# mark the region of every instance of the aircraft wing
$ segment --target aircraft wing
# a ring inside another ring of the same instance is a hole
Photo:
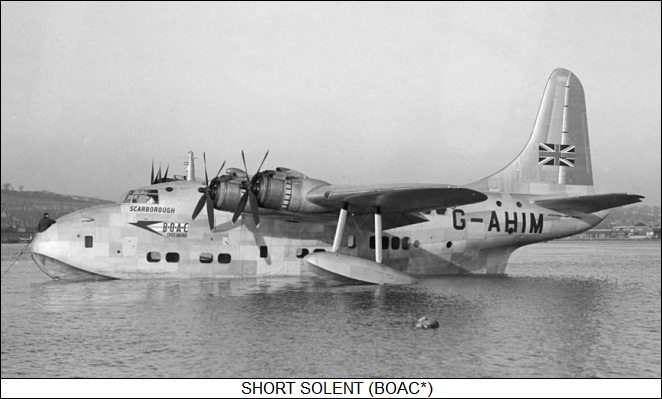
[[[549,199],[534,201],[534,204],[552,210],[566,214],[571,215],[579,213],[588,214],[607,209],[640,202],[643,196],[623,193],[615,193],[613,194],[606,194],[583,196]]]
[[[408,213],[421,212],[436,209],[453,207],[481,202],[488,198],[485,194],[471,189],[448,185],[413,185],[369,185],[337,186],[331,185],[321,187],[310,192],[306,198],[310,201],[321,206],[332,209],[341,209],[344,203],[349,204],[349,211],[362,213],[371,211],[374,207],[380,207],[383,212]]]
[[[336,226],[338,222],[338,212],[318,214],[294,212],[270,210],[260,208],[260,217],[267,219],[285,220],[291,223],[309,223],[333,226]],[[426,218],[408,213],[398,212],[382,211],[382,221],[383,229],[386,230],[394,228],[429,221]],[[348,224],[359,229],[370,230],[374,230],[374,217],[370,214],[352,216],[347,219]]]

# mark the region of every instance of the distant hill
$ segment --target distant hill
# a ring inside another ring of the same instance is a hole
[[[49,191],[29,191],[1,190],[1,216],[2,242],[16,238],[17,232],[21,236],[36,232],[36,226],[43,213],[48,212],[51,218],[55,219],[74,211],[95,206],[114,203],[113,202],[90,197],[57,194]]]
[[[618,226],[629,226],[642,225],[654,227],[654,226],[659,227],[661,220],[661,210],[660,206],[648,206],[644,205],[636,206],[632,205],[628,206],[612,209],[606,219],[597,226],[598,229],[611,228]]]

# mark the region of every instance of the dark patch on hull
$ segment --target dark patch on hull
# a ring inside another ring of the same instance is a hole
[[[84,281],[113,280],[114,278],[109,277],[94,273],[88,272],[50,257],[33,252],[32,257],[39,269],[54,280],[73,281]]]

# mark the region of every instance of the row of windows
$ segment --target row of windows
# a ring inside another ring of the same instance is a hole
[[[158,252],[149,252],[146,257],[147,261],[152,263],[156,263],[162,260],[161,254]],[[179,262],[180,258],[179,253],[174,252],[170,252],[165,255],[166,262],[173,263]],[[198,260],[202,263],[212,263],[214,260],[214,255],[210,253],[201,253]],[[218,263],[225,264],[231,263],[232,259],[231,255],[226,253],[222,253],[217,256]],[[310,253],[308,249],[304,248],[299,248],[296,253],[297,258],[302,258]],[[267,246],[261,246],[261,258],[267,258]],[[316,249],[312,252],[326,252],[326,249]]]
[[[399,237],[388,237],[382,236],[382,249],[389,249],[389,245],[392,250],[397,250],[401,249],[405,250],[409,250],[413,243],[413,246],[418,247],[420,242],[416,241],[412,243],[410,237],[403,237],[402,239]],[[375,249],[375,236],[370,236],[370,249]]]
[[[173,263],[179,262],[180,257],[179,253],[171,252],[168,252],[165,257],[166,262]],[[202,263],[212,263],[214,260],[214,255],[210,253],[201,253],[198,260]],[[222,253],[217,256],[218,263],[225,264],[229,264],[232,260],[232,256],[226,253]],[[158,252],[149,252],[147,255],[147,261],[154,263],[161,261],[161,254]],[[296,252],[296,257],[302,259],[311,252],[306,248],[299,248]],[[391,248],[395,250],[399,249],[400,238],[394,236],[391,240]],[[411,245],[409,237],[404,237],[402,240],[402,249],[406,250],[410,249]],[[382,237],[382,249],[389,249],[389,241],[388,237]],[[313,250],[314,253],[323,252],[327,251],[324,249],[318,248]],[[371,238],[371,249],[374,249],[374,235]],[[447,248],[452,248],[452,243],[450,240],[446,245]],[[419,246],[419,242],[415,241],[413,244],[415,248]]]
[[[519,201],[517,201],[516,204],[517,207],[520,208],[523,206],[521,202]],[[500,207],[502,206],[502,202],[500,201],[496,201],[497,206]]]
[[[155,263],[160,262],[162,258],[160,252],[153,251],[146,254],[146,258],[148,262]],[[171,263],[178,263],[180,259],[179,253],[175,252],[168,252],[165,256],[165,261]],[[211,253],[201,253],[198,260],[202,263],[212,263],[214,260],[214,255]],[[217,256],[218,263],[225,264],[231,263],[232,259],[231,255],[227,253],[222,253]],[[267,246],[260,246],[260,257],[265,259],[268,255],[268,250]]]
[[[445,215],[447,211],[447,208],[441,208],[436,210],[435,209],[436,214],[441,215]],[[432,211],[430,210],[426,211],[423,212],[423,213],[428,215],[432,213]]]
[[[382,249],[388,249],[390,244],[391,249],[396,250],[400,249],[409,250],[412,244],[409,237],[405,237],[401,239],[398,237],[382,237]],[[146,259],[150,262],[159,262],[161,258],[160,252],[149,252]],[[175,252],[166,253],[166,261],[174,263],[179,262],[179,254]],[[200,261],[203,263],[211,263],[213,260],[213,255],[208,253],[200,254]],[[356,248],[356,237],[351,234],[348,238],[347,246],[350,248]],[[85,236],[85,248],[93,248],[93,236]],[[260,246],[260,258],[268,258],[268,246]],[[310,252],[304,248],[297,249],[297,257],[302,258]],[[375,236],[370,236],[370,248],[375,250]],[[320,249],[315,249],[314,252],[323,252],[326,250]],[[413,246],[418,247],[418,241],[415,241]],[[228,263],[231,261],[223,262],[219,258],[219,263]],[[222,254],[218,256],[224,255],[231,256],[228,254]]]
[[[389,247],[393,250],[410,250],[411,246],[418,247],[420,243],[417,241],[411,242],[410,237],[382,237],[382,249],[389,249]],[[148,253],[146,257],[148,262],[155,263],[162,261],[161,253],[153,251]],[[178,263],[180,258],[179,252],[168,252],[165,256],[165,261],[171,263]],[[212,263],[214,259],[214,255],[210,253],[201,253],[199,259],[201,263]],[[217,256],[218,263],[226,264],[231,262],[231,255],[226,253],[222,253]],[[299,248],[296,253],[297,258],[303,258],[311,252],[305,248]],[[349,235],[347,244],[350,249],[356,247],[356,239],[353,235]],[[93,248],[93,236],[85,236],[85,248]],[[260,258],[268,258],[268,246],[260,246]],[[375,249],[375,236],[370,236],[370,249]],[[312,252],[327,252],[323,249],[316,249]],[[453,244],[449,242],[447,248]]]
[[[147,261],[153,263],[161,262],[162,258],[160,252],[149,252],[146,257]],[[179,253],[173,252],[168,252],[165,256],[165,261],[169,263],[178,263],[180,259]],[[232,258],[230,254],[222,253],[217,256],[217,262],[223,264],[227,264],[231,262]],[[199,257],[200,263],[212,263],[214,259],[214,255],[210,253],[202,253]]]
[[[297,248],[296,257],[299,258],[303,258],[311,252],[308,249],[304,248],[299,248],[298,250]],[[314,253],[321,252],[326,252],[326,250],[324,249],[318,249],[320,248],[312,250]]]

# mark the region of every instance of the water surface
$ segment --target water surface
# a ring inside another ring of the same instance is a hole
[[[414,286],[341,286],[311,278],[216,280],[152,280],[67,283],[50,281],[25,254],[2,280],[2,377],[400,377],[661,377],[660,241],[626,241],[594,242],[558,241],[521,248],[513,255],[505,276],[468,275],[428,278]],[[24,245],[2,245],[2,272],[14,262]],[[413,321],[427,313],[442,323],[438,330],[414,330]]]

